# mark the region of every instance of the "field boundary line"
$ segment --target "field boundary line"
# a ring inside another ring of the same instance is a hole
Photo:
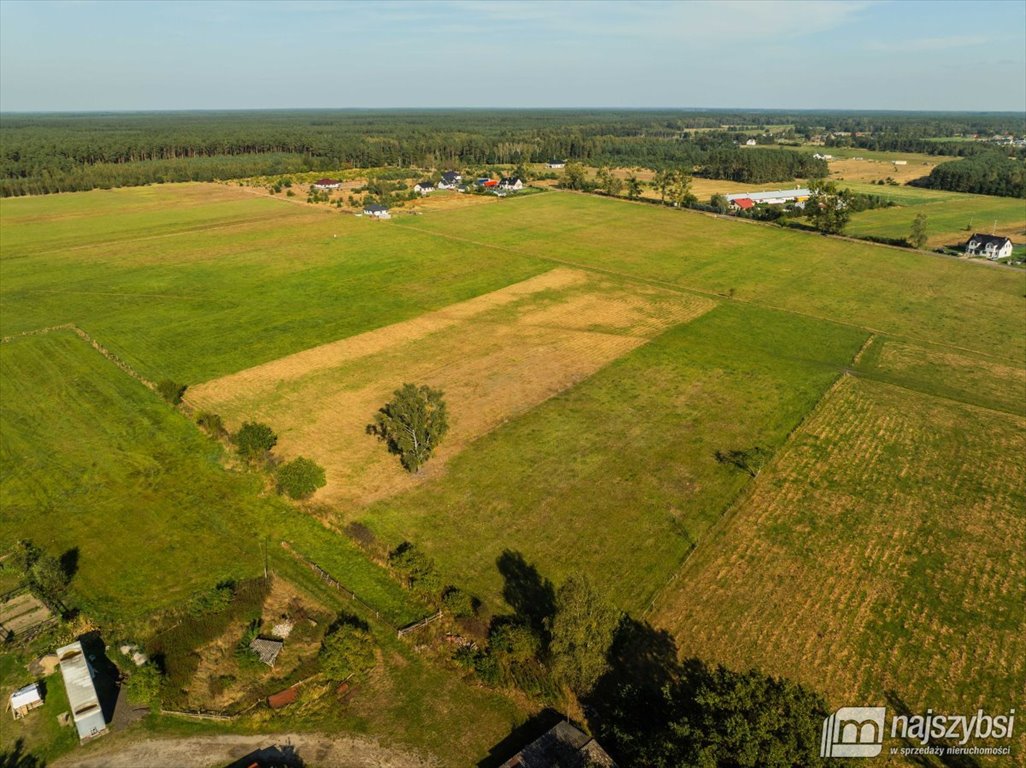
[[[855,378],[898,389],[913,393],[923,397],[932,398],[975,408],[997,414],[1009,415],[1026,421],[1026,413],[985,405],[956,397],[934,393],[897,383],[881,376],[874,376],[871,372],[855,369],[846,369],[845,373]]]
[[[131,377],[151,390],[156,390],[156,384],[145,377],[125,361],[113,353],[106,347],[81,328],[72,323],[68,323],[19,333],[1,338],[0,343],[9,343],[19,338],[37,335],[45,335],[53,332],[70,331],[88,344],[105,358]]]
[[[514,248],[424,229],[415,225],[408,225],[403,228],[422,234],[456,241],[573,268],[622,279],[627,281],[659,287],[681,294],[690,294],[721,301],[730,301],[771,310],[795,316],[851,328],[866,333],[923,344],[928,344],[1008,363],[1021,364],[1020,360],[996,356],[988,352],[912,335],[901,336],[887,331],[851,322],[779,306],[761,301],[741,298],[727,294],[630,274],[607,268],[575,262],[552,256],[541,255]],[[764,222],[751,222],[759,225]],[[700,214],[705,212],[691,211]]]
[[[840,388],[845,380],[850,375],[846,368],[841,370],[836,378],[827,388],[809,411],[804,414],[789,432],[770,460],[755,476],[749,479],[727,503],[720,512],[718,518],[692,546],[690,550],[666,580],[661,587],[655,590],[648,606],[643,612],[642,616],[647,618],[651,615],[656,603],[666,590],[683,572],[692,557],[702,544],[721,532],[729,520],[733,519],[742,505],[754,492],[760,475],[776,466],[783,455],[793,442],[797,433],[816,415],[821,411],[834,392]]]

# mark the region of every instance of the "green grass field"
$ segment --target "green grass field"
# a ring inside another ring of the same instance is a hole
[[[1026,237],[1026,201],[1019,199],[941,192],[928,195],[910,193],[911,188],[898,188],[893,197],[889,187],[877,187],[882,195],[900,202],[900,206],[869,210],[854,214],[844,232],[857,237],[869,236],[899,239],[908,236],[914,218],[919,214],[925,215],[927,220],[928,243],[932,246],[963,244],[973,232],[994,233],[1008,236],[1015,242],[1022,242]],[[872,191],[873,185],[859,185],[860,191],[865,187]],[[932,189],[920,191],[932,193]]]
[[[453,211],[394,223],[405,228],[414,228],[446,241],[456,239],[506,248],[511,252],[592,268],[687,289],[723,295],[733,290],[734,299],[884,332],[898,337],[943,343],[1018,362],[1026,359],[1026,336],[1007,330],[1021,327],[1026,274],[985,268],[944,258],[836,240],[809,233],[717,219],[692,212],[675,211],[575,194],[550,194],[473,211]]]
[[[464,323],[401,338],[437,346],[378,350],[378,372],[342,357],[320,373],[333,380],[304,390],[290,415],[300,425],[308,408],[329,411],[368,381],[404,375],[403,360],[420,360],[419,376],[468,364],[459,386],[488,404],[536,380],[559,339],[615,337],[631,342],[590,365],[574,367],[547,392],[493,418],[481,406],[481,428],[412,483],[369,500],[297,507],[269,494],[262,476],[230,468],[221,446],[70,331],[15,337],[0,344],[0,539],[31,538],[56,556],[78,548],[71,602],[107,630],[144,633],[153,615],[226,578],[257,574],[267,547],[272,566],[315,594],[326,589],[279,546],[285,539],[399,625],[425,611],[354,544],[308,515],[367,524],[385,545],[409,538],[434,557],[445,580],[472,591],[502,612],[503,578],[496,559],[511,549],[557,584],[571,574],[586,573],[610,601],[640,617],[655,598],[655,616],[687,653],[795,677],[832,696],[878,692],[889,680],[854,674],[862,663],[880,667],[888,652],[928,670],[894,673],[893,684],[968,702],[970,683],[994,695],[1022,683],[1022,663],[1002,660],[1018,649],[1013,601],[1021,597],[1023,381],[1026,376],[1026,273],[643,204],[558,192],[371,222],[226,186],[192,184],[3,200],[0,311],[3,336],[73,322],[146,376],[200,384],[270,362],[288,369],[287,355],[407,321],[454,320]],[[468,686],[378,626],[386,663],[379,677],[345,714],[283,721],[370,733],[424,748],[448,765],[483,753],[535,705]],[[458,304],[551,272],[583,282],[470,316]],[[957,659],[961,630],[1000,651],[956,686],[943,683],[939,660]],[[775,457],[756,481],[716,460],[716,452],[760,446]],[[887,600],[871,618],[857,612],[866,572]],[[955,209],[965,201],[932,193],[898,211]],[[820,632],[829,632],[840,666],[815,649]],[[957,582],[950,600],[936,591],[947,570]],[[272,375],[268,385],[282,408],[289,392]],[[475,358],[459,342],[483,338]],[[566,361],[592,354],[575,342]],[[859,628],[853,640],[834,637],[850,624]],[[454,757],[447,734],[463,733]],[[840,509],[842,531],[826,523]]]
[[[501,287],[547,269],[546,265],[457,243],[433,244],[389,226],[282,200],[257,197],[238,188],[196,184],[4,200],[0,209],[4,230],[4,252],[0,267],[0,327],[5,335],[61,323],[74,322],[148,377],[195,383],[332,340],[408,318]]]
[[[723,305],[702,317],[671,330],[572,389],[477,442],[452,461],[442,477],[414,491],[369,508],[363,520],[395,544],[406,538],[423,546],[443,568],[493,603],[504,585],[495,563],[505,549],[518,551],[546,577],[558,583],[573,573],[587,572],[620,607],[636,612],[643,609],[748,478],[714,460],[716,451],[778,447],[857,351],[866,336],[852,329],[745,306]]]
[[[0,504],[3,508],[0,536],[5,543],[27,537],[56,556],[77,549],[77,568],[70,602],[95,619],[145,631],[150,616],[224,580],[262,573],[264,544],[275,558],[284,557],[279,542],[285,537],[398,624],[413,620],[421,613],[384,571],[368,562],[346,538],[333,534],[294,508],[262,493],[262,481],[254,474],[228,472],[221,467],[222,449],[193,425],[71,333],[58,332],[42,336],[25,337],[0,345],[0,376],[3,382],[4,405],[0,419]]]

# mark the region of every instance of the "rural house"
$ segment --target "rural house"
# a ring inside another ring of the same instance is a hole
[[[342,186],[342,182],[338,180],[327,178],[323,178],[313,184],[314,188],[318,190],[331,190],[338,189]]]
[[[604,749],[592,738],[566,721],[561,721],[547,732],[502,764],[500,768],[616,768],[616,764]]]
[[[1000,236],[981,234],[973,234],[966,244],[965,251],[965,256],[983,256],[992,260],[1010,257],[1012,253],[1012,243],[1009,238]]]
[[[441,174],[441,179],[437,185],[437,189],[454,189],[458,187],[462,180],[462,175],[454,171],[447,171]]]
[[[565,167],[566,163],[564,160],[551,160],[546,163],[546,167],[552,169],[561,169]]]
[[[757,145],[757,141],[753,138],[750,138],[745,142],[745,146],[752,147]]]
[[[500,180],[498,185],[499,189],[510,191],[520,190],[524,187],[522,180],[517,177],[505,177]]]
[[[44,705],[38,683],[32,683],[10,694],[9,705],[12,715],[15,720],[22,718],[30,711]]]
[[[363,215],[378,219],[390,219],[389,209],[387,207],[380,205],[366,205],[363,211]]]
[[[436,186],[429,180],[425,180],[420,182],[414,186],[414,190],[421,195],[425,195],[434,190]]]
[[[106,722],[93,681],[94,673],[86,657],[81,642],[76,642],[56,650],[75,726],[81,743],[106,733]]]

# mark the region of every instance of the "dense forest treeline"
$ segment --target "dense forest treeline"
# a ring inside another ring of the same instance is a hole
[[[927,177],[913,181],[914,185],[951,191],[1012,197],[1026,198],[1026,160],[1008,157],[998,153],[983,153],[960,159],[943,163],[935,167]]]
[[[305,111],[4,115],[0,121],[0,193],[6,196],[134,185],[165,181],[207,180],[333,168],[394,166],[461,167],[468,165],[542,162],[553,158],[661,169],[689,165],[697,174],[751,182],[782,181],[825,174],[825,166],[810,156],[783,148],[759,150],[737,146],[745,131],[780,130],[797,140],[832,131],[880,131],[935,147],[950,144],[925,141],[929,137],[1022,131],[1020,115],[931,115],[753,112],[533,110],[525,111]],[[974,148],[972,142],[952,142]]]

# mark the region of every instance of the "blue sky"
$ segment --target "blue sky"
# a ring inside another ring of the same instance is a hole
[[[578,106],[985,110],[1026,110],[1026,0],[963,2],[832,0],[828,2],[503,2],[316,2],[312,0],[245,2],[105,2],[98,0],[0,0],[0,111],[399,107],[574,107]]]

